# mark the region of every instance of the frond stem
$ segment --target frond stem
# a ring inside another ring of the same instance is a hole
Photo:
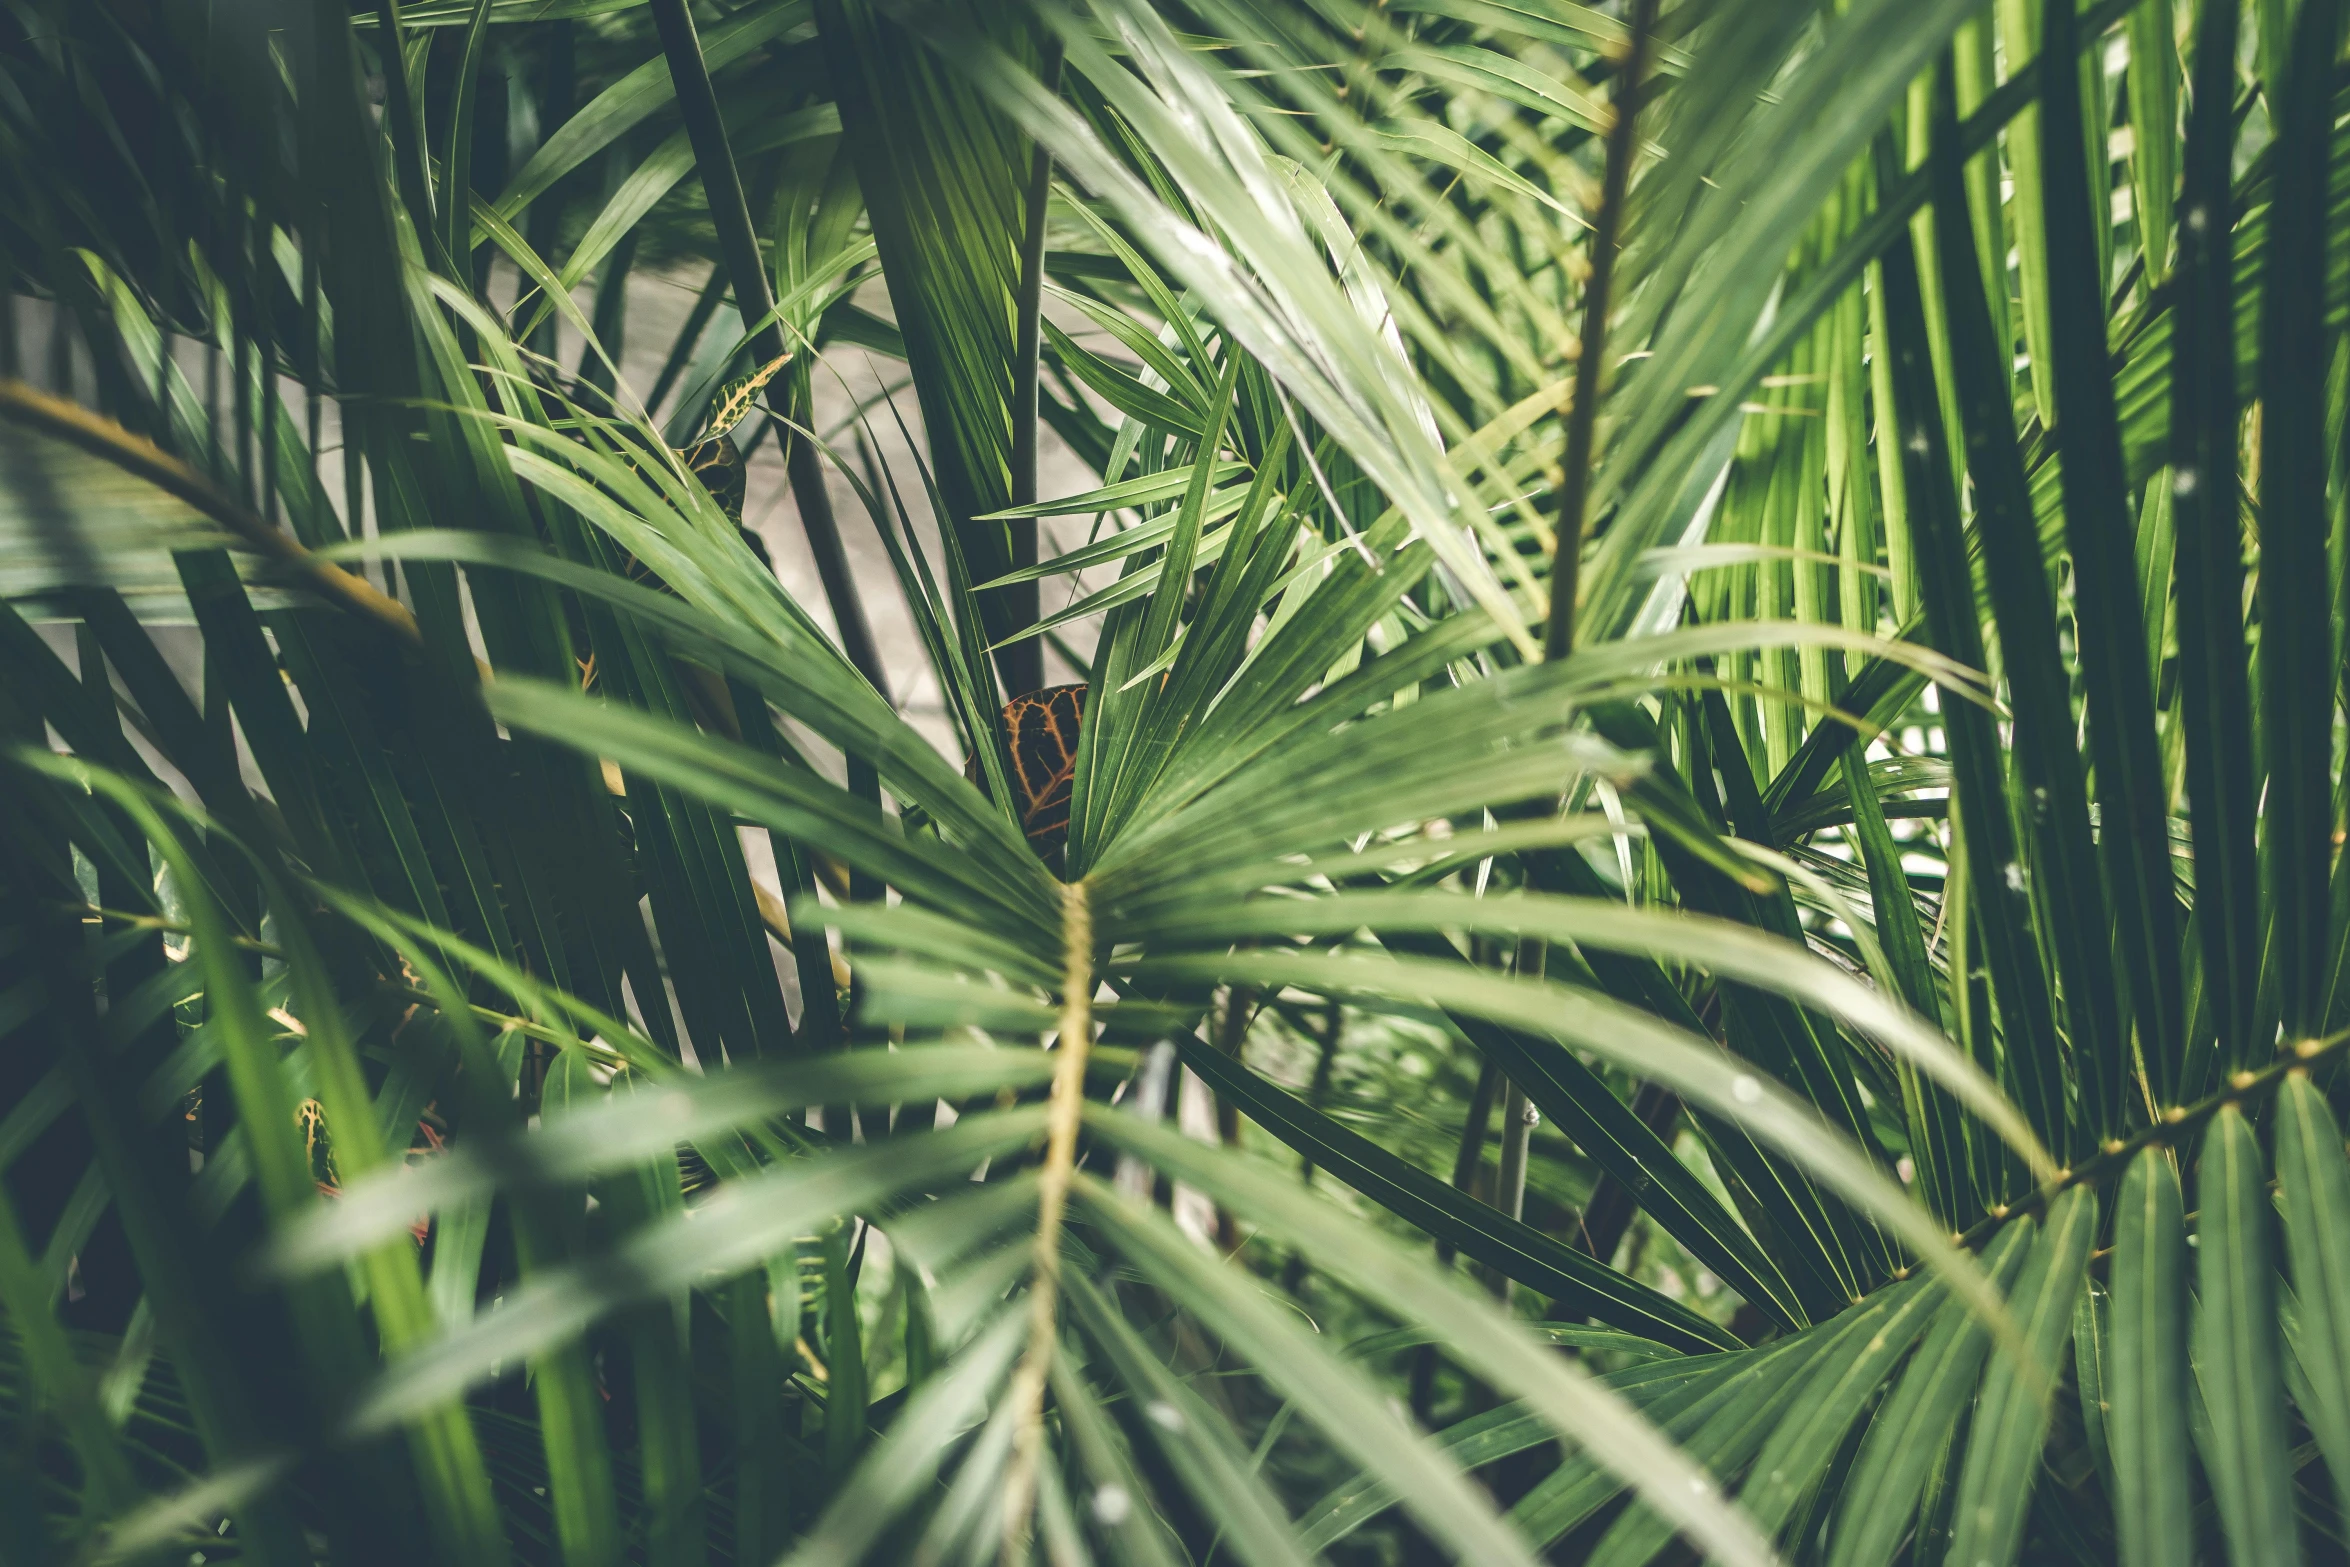
[[[1616,89],[1606,148],[1601,198],[1591,243],[1591,271],[1584,291],[1584,317],[1568,424],[1561,488],[1560,520],[1552,566],[1550,607],[1545,639],[1545,658],[1558,659],[1572,650],[1579,587],[1580,557],[1586,527],[1597,413],[1619,240],[1632,162],[1638,151],[1637,111],[1659,9],[1659,0],[1637,0],[1630,20],[1630,37]]]
[[[1048,213],[1053,167],[1052,151],[1039,141],[1032,148],[1024,218],[1013,360],[1011,500],[1015,508],[1038,501],[1040,346]],[[1044,685],[1041,639],[1003,648],[998,657],[1006,672],[1007,694],[1015,695]],[[1039,523],[1033,518],[1009,523],[1011,565],[1020,568],[1036,565]],[[1016,626],[1038,620],[1039,588],[1033,583],[1000,590],[1007,617]],[[1057,38],[1050,43],[1038,79],[1057,91],[1061,67],[1061,48]]]
[[[2160,1119],[2127,1138],[2108,1142],[2096,1155],[2059,1174],[2017,1201],[1993,1209],[1985,1218],[1952,1239],[1961,1246],[1978,1250],[2008,1221],[2044,1210],[2056,1197],[2075,1186],[2092,1185],[2121,1171],[2140,1150],[2155,1145],[2178,1147],[2223,1107],[2246,1104],[2277,1088],[2292,1072],[2305,1072],[2350,1050],[2350,1028],[2330,1035],[2285,1046],[2276,1061],[2263,1069],[2237,1072],[2224,1088],[2192,1104],[2163,1111]]]
[[[1011,1387],[1018,1425],[1004,1493],[1005,1558],[1016,1567],[1027,1560],[1032,1506],[1043,1437],[1042,1402],[1056,1347],[1060,1240],[1084,1103],[1085,1076],[1092,1036],[1093,934],[1087,883],[1080,881],[1064,885],[1064,976],[1059,1031],[1059,1058],[1050,1089],[1045,1154],[1038,1187],[1038,1215],[1034,1240],[1030,1339]]]

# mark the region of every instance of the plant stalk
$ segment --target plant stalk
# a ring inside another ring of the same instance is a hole
[[[1614,115],[1607,136],[1601,202],[1596,214],[1572,404],[1569,410],[1561,485],[1561,509],[1551,574],[1551,595],[1544,645],[1545,660],[1557,660],[1572,653],[1579,597],[1581,557],[1588,520],[1590,479],[1616,263],[1632,162],[1638,151],[1638,102],[1648,64],[1660,0],[1636,0],[1630,22],[1631,30],[1613,100]],[[1499,1205],[1514,1219],[1521,1214],[1533,1111],[1521,1090],[1513,1082],[1504,1097]],[[1520,942],[1519,971],[1541,975],[1547,957],[1541,942]],[[1506,1300],[1509,1285],[1504,1280],[1497,1289]]]
[[[1482,1161],[1484,1145],[1496,1094],[1502,1091],[1503,1080],[1499,1068],[1489,1060],[1483,1063],[1464,1122],[1452,1175],[1453,1189],[1466,1193],[1472,1190]],[[1436,1246],[1440,1265],[1449,1269],[1455,1257],[1455,1250],[1448,1241],[1440,1239]]]
[[[1486,1134],[1496,1096],[1502,1091],[1503,1077],[1498,1067],[1489,1058],[1482,1062],[1458,1144],[1451,1182],[1456,1191],[1471,1192],[1481,1165]],[[1433,1397],[1433,1380],[1437,1359],[1434,1345],[1424,1345],[1415,1354],[1409,1387],[1410,1405],[1416,1417],[1426,1420]],[[1440,1238],[1435,1246],[1439,1269],[1450,1271],[1457,1254],[1449,1240]]]
[[[823,464],[812,440],[803,434],[787,433],[783,442],[791,489],[846,655],[886,701],[890,699],[891,689],[844,549],[830,499]]]
[[[1225,1006],[1213,1043],[1218,1050],[1237,1061],[1241,1058],[1249,1026],[1253,1022],[1258,1002],[1257,993],[1249,987],[1235,986],[1228,991]],[[1211,1091],[1219,1144],[1230,1150],[1240,1146],[1240,1116],[1238,1106]],[[1227,1258],[1237,1252],[1242,1240],[1235,1214],[1221,1201],[1215,1205],[1216,1246]]]
[[[726,270],[757,363],[764,368],[787,356],[789,351],[775,313],[772,289],[687,0],[652,0],[651,6],[717,234],[721,266]],[[807,466],[792,465],[794,497],[845,652],[885,699],[888,687],[822,481],[821,466],[805,438],[789,443],[795,454],[807,449]],[[771,404],[776,417],[789,417]]]
[[[1660,0],[1636,0],[1631,20],[1631,35],[1613,101],[1614,116],[1607,137],[1601,201],[1595,219],[1591,248],[1592,268],[1584,292],[1584,316],[1572,403],[1569,410],[1558,529],[1551,575],[1551,599],[1545,639],[1545,658],[1556,659],[1572,651],[1579,594],[1580,560],[1586,527],[1597,416],[1623,210],[1638,142],[1636,126],[1639,98],[1650,57]]]
[[[1611,1174],[1602,1176],[1593,1188],[1576,1223],[1570,1244],[1601,1262],[1610,1264],[1639,1206],[1632,1189]],[[1643,1084],[1632,1099],[1633,1112],[1669,1145],[1674,1122],[1678,1120],[1682,1106],[1678,1096],[1654,1084]]]
[[[1495,1206],[1513,1220],[1522,1219],[1531,1131],[1539,1117],[1523,1090],[1511,1081],[1503,1095],[1502,1136]],[[1496,1297],[1507,1302],[1513,1285],[1506,1276],[1497,1275],[1493,1286]]]
[[[1011,500],[1014,507],[1032,505],[1038,498],[1041,309],[1046,245],[1046,221],[1053,167],[1051,151],[1040,141],[1033,146],[1026,197],[1019,289],[1016,308],[1011,415]],[[1008,694],[1017,695],[1044,685],[1042,642],[1031,639],[1004,648],[999,654]],[[1040,593],[1036,583],[1023,583],[999,591],[1006,617],[1013,625],[1032,625],[1039,617]],[[1038,558],[1038,521],[1028,517],[1008,522],[1011,563],[1016,570],[1035,565]],[[1058,40],[1052,41],[1038,75],[1049,91],[1057,91],[1062,61]]]
[[[1539,1117],[1521,1087],[1505,1078],[1499,1148],[1499,1165],[1494,1205],[1514,1220],[1522,1217],[1531,1132]],[[1518,974],[1539,979],[1546,969],[1547,945],[1538,939],[1520,938],[1516,959]],[[1511,1294],[1511,1281],[1497,1273],[1491,1281],[1494,1295],[1506,1302]]]
[[[2176,1149],[2223,1107],[2245,1104],[2277,1088],[2294,1072],[2308,1073],[2350,1050],[2350,1029],[2324,1037],[2284,1047],[2276,1061],[2261,1069],[2236,1072],[2226,1087],[2193,1104],[2165,1111],[2162,1119],[2127,1138],[2110,1141],[2094,1156],[2066,1169],[2012,1204],[1994,1206],[1987,1217],[1953,1238],[1955,1244],[1978,1251],[2008,1221],[2044,1210],[2056,1197],[2075,1186],[2091,1185],[2123,1169],[2142,1148],[2159,1144]]]
[[[1004,1490],[1005,1560],[1017,1567],[1027,1561],[1037,1472],[1043,1444],[1042,1402],[1057,1346],[1060,1239],[1084,1103],[1085,1077],[1092,1036],[1093,936],[1087,884],[1080,880],[1064,887],[1064,976],[1058,1038],[1060,1054],[1050,1090],[1045,1155],[1038,1186],[1038,1216],[1032,1254],[1030,1339],[1010,1389],[1018,1424]]]
[[[725,130],[687,0],[652,0],[651,7],[673,82],[676,99],[700,172],[717,237],[721,264],[726,270],[759,364],[770,364],[788,352],[779,324],[770,319],[775,305],[737,167]]]

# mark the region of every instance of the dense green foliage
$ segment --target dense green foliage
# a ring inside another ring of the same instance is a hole
[[[2350,1557],[2350,882],[2344,664],[2350,565],[2350,150],[2343,0],[823,0],[18,1],[0,27],[0,1562],[1091,1563],[2280,1563]],[[824,601],[795,601],[743,507],[757,480],[787,486]],[[700,291],[650,384],[622,371],[654,275]],[[1094,476],[1083,494],[1038,493],[1044,432]],[[1063,665],[1085,692],[1023,705]],[[913,670],[941,713],[892,705]]]

